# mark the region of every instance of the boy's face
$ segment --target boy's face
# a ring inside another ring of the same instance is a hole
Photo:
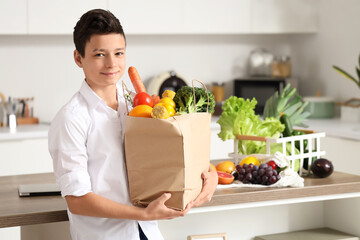
[[[126,70],[125,53],[126,47],[124,38],[121,34],[115,34],[100,35],[95,35],[91,36],[90,40],[85,46],[85,55],[83,58],[76,49],[74,52],[75,61],[79,67],[83,68],[83,69],[87,83],[93,88],[103,88],[117,83]]]

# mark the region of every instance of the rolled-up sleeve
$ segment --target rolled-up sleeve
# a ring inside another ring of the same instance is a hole
[[[67,109],[62,109],[56,116],[52,122],[48,136],[48,141],[49,151],[53,161],[54,172],[56,179],[56,181],[60,188],[62,196],[64,197],[68,195],[78,196],[82,196],[92,191],[91,184],[91,180],[87,168],[87,163],[88,159],[86,146],[87,132],[90,122],[86,116],[80,112]]]

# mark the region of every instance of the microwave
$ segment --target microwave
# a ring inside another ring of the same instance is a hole
[[[245,99],[250,99],[251,101],[254,97],[257,101],[255,108],[255,113],[261,115],[263,114],[264,109],[266,101],[276,92],[281,93],[287,83],[291,83],[292,86],[295,87],[296,80],[294,79],[279,78],[263,77],[250,77],[246,78],[234,79],[234,96],[241,97]]]

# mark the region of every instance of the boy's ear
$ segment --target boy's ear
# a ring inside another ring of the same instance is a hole
[[[81,68],[82,68],[82,58],[80,54],[77,50],[74,50],[74,59],[76,64]]]

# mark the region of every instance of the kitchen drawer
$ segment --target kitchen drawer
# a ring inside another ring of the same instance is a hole
[[[321,228],[317,229],[314,229],[299,231],[290,232],[286,233],[275,234],[260,236],[255,237],[255,240],[296,240],[301,239],[322,240],[359,240],[359,238],[355,236],[351,235],[341,232],[328,228]]]

